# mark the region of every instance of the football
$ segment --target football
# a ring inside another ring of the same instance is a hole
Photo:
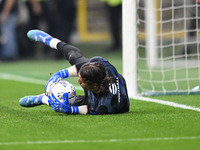
[[[69,82],[68,81],[60,80],[58,83],[51,85],[50,90],[50,94],[53,94],[57,99],[58,100],[61,102],[65,103],[65,96],[64,98],[63,94],[68,93],[68,100],[71,105],[74,103],[76,95],[76,91],[74,86]]]

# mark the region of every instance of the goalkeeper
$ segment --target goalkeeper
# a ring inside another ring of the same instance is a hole
[[[57,39],[42,31],[38,30],[31,30],[26,34],[31,40],[40,42],[45,44],[53,49],[58,50],[62,53],[72,66],[68,68],[59,71],[52,76],[47,83],[45,90],[45,94],[34,96],[26,96],[21,98],[19,102],[21,106],[27,107],[31,107],[38,106],[44,104],[50,105],[54,111],[69,114],[109,114],[124,113],[129,111],[129,100],[126,87],[126,83],[123,77],[117,72],[116,68],[105,59],[101,57],[94,57],[90,59],[87,58],[82,55],[79,49]],[[78,81],[77,81],[84,90],[85,94],[84,96],[77,96],[73,104],[63,103],[58,100],[53,98],[49,92],[51,85],[65,78],[72,77],[76,76],[78,77]]]

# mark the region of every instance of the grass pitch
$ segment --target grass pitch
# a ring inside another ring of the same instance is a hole
[[[161,149],[171,149],[178,150],[191,149],[195,150],[199,149],[200,143],[199,112],[166,106],[159,104],[145,102],[134,100],[130,100],[130,112],[123,114],[98,116],[86,115],[67,115],[60,113],[55,113],[49,106],[42,106],[31,108],[24,108],[18,105],[18,100],[25,95],[41,93],[41,91],[45,86],[34,84],[11,81],[0,80],[1,84],[0,90],[1,92],[0,108],[1,112],[0,120],[1,124],[0,135],[0,149],[3,150],[16,149],[14,150],[28,149],[33,150],[37,149],[41,150],[48,149],[95,149],[146,149],[150,150]],[[179,99],[191,101],[198,96],[180,96]],[[166,100],[168,98],[172,99],[174,96],[165,96]]]
[[[187,110],[180,108],[176,108],[159,104],[131,99],[130,102],[130,112],[124,114],[95,116],[89,115],[68,115],[60,113],[55,113],[49,106],[40,106],[32,108],[26,108],[19,106],[18,100],[22,97],[28,95],[33,95],[43,93],[44,91],[45,84],[41,83],[28,83],[24,81],[17,81],[17,77],[10,80],[1,77],[0,82],[0,150],[20,150],[24,149],[29,150],[44,150],[65,149],[100,150],[104,149],[107,150],[114,149],[118,150],[125,149],[123,150],[133,149],[142,150],[146,149],[151,150],[199,150],[200,144],[200,113],[192,110]],[[13,63],[0,63],[0,77],[2,73],[11,74],[15,76],[29,77],[43,81],[47,81],[50,77],[49,73],[53,73],[70,65],[64,60],[55,61],[53,60],[37,60],[33,61],[20,61]],[[194,95],[188,96],[184,95],[180,95],[176,96],[162,96],[150,97],[153,98],[160,99],[190,106],[197,108],[200,108],[200,95]],[[121,72],[121,57],[119,53],[114,54],[108,54],[103,57],[108,58]],[[75,85],[77,85],[76,78],[68,80]],[[80,95],[83,92],[78,90]]]

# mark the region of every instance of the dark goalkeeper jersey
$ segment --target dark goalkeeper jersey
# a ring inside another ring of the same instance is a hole
[[[128,112],[129,110],[129,100],[127,91],[126,87],[126,83],[124,79],[117,71],[113,65],[111,64],[105,59],[101,57],[94,57],[89,60],[91,62],[99,62],[103,63],[106,69],[108,75],[113,77],[113,79],[112,83],[109,88],[109,92],[108,92],[103,95],[99,96],[95,95],[92,91],[85,91],[85,97],[87,101],[89,113],[92,114],[112,114]]]

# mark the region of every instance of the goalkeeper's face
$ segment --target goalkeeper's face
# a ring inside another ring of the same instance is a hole
[[[79,72],[78,76],[79,76],[77,83],[78,82],[83,89],[88,90],[88,86],[90,86],[85,82],[84,81],[81,76]]]
[[[79,75],[78,81],[77,81],[84,90],[90,90],[94,89],[94,86],[90,85],[86,82],[84,81],[79,72],[78,77]]]

